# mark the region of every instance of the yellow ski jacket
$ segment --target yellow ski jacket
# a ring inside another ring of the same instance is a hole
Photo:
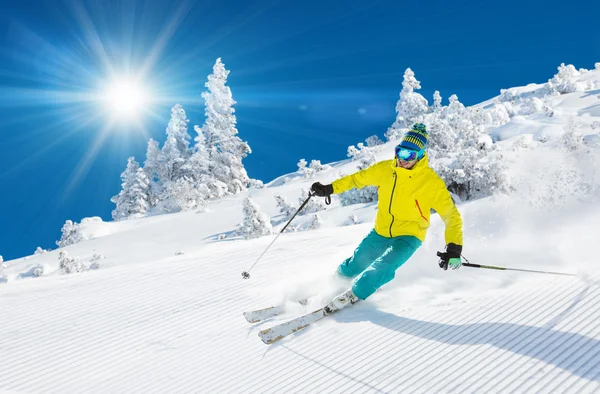
[[[337,180],[332,183],[335,195],[356,188],[361,188],[367,186],[378,186],[378,209],[375,224],[375,230],[379,235],[390,238],[405,235],[412,235],[423,241],[430,224],[430,212],[432,208],[440,215],[445,224],[445,236],[446,244],[451,243],[462,245],[462,222],[461,217],[448,191],[444,182],[429,166],[427,156],[423,157],[411,170],[397,167],[395,159],[379,162],[365,169]]]

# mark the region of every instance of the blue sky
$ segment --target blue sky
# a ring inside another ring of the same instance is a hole
[[[440,90],[445,102],[452,93],[469,106],[498,94],[500,89],[548,80],[561,62],[591,69],[600,58],[600,32],[597,28],[600,3],[572,1],[568,7],[557,1],[450,2],[446,1],[260,1],[40,1],[0,2],[0,223],[2,230],[0,253],[6,260],[33,253],[36,247],[54,248],[64,222],[94,215],[110,221],[111,197],[120,191],[120,176],[130,155],[143,162],[149,137],[162,141],[172,105],[179,103],[186,109],[191,125],[204,123],[203,104],[200,95],[217,56],[231,72],[229,82],[235,101],[240,137],[249,142],[253,152],[244,162],[251,177],[268,181],[279,175],[296,170],[299,158],[327,162],[344,159],[348,145],[355,144],[374,134],[382,135],[395,119],[394,109],[405,68],[411,67],[423,86],[421,92],[430,102],[434,90]],[[104,105],[91,98],[115,75],[143,75],[156,100],[148,110],[136,118],[137,122],[114,121]]]

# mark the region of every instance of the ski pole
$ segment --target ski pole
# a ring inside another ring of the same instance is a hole
[[[309,201],[314,195],[313,193],[309,192],[309,196],[301,205],[291,218],[268,246],[249,269],[246,271],[242,272],[243,279],[249,279],[250,277],[249,271],[255,266],[262,257],[268,250],[277,239],[281,235],[296,216],[306,205]],[[329,198],[325,201],[329,204],[331,200]]]
[[[467,262],[461,265],[464,266],[474,268],[479,268],[497,270],[504,270],[515,271],[535,273],[549,274],[554,275],[573,276],[577,276],[576,274],[568,273],[564,273],[545,271],[522,269],[511,268],[487,265],[473,264],[469,262],[464,256],[460,256]],[[438,257],[443,257],[443,253],[438,252]]]

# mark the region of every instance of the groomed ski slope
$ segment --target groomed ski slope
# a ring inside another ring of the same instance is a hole
[[[514,193],[460,204],[465,234],[464,255],[473,263],[579,274],[572,277],[464,268],[445,272],[438,268],[435,253],[444,247],[443,225],[436,214],[424,245],[397,273],[396,279],[364,301],[268,347],[259,340],[257,331],[317,307],[350,285],[334,278],[333,271],[371,229],[375,213],[374,203],[341,207],[337,201],[320,214],[324,222],[322,229],[283,234],[244,281],[241,277],[275,236],[242,241],[231,233],[242,219],[242,199],[248,195],[270,216],[277,230],[284,226],[272,196],[285,195],[294,203],[315,179],[326,182],[355,169],[357,163],[346,160],[306,181],[294,173],[275,180],[265,187],[212,203],[204,213],[189,212],[111,223],[88,219],[83,227],[89,240],[63,248],[71,255],[88,260],[95,252],[106,256],[99,269],[65,276],[58,271],[57,251],[11,261],[0,284],[0,391],[26,393],[245,393],[375,393],[585,393],[600,392],[600,271],[597,251],[600,217],[597,187],[581,187],[599,184],[597,155],[567,155],[552,142],[541,145],[525,139],[539,129],[559,135],[568,115],[597,105],[597,98],[583,92],[556,97],[557,115],[543,123],[521,117],[515,120],[516,131],[503,126],[503,132],[512,135],[501,141],[512,179]],[[312,295],[307,307],[288,302],[288,314],[252,326],[243,319],[242,312]],[[391,157],[393,142],[380,146],[379,159]],[[43,277],[31,277],[32,267],[44,266]],[[362,224],[349,225],[348,216],[356,215]],[[311,219],[309,215],[297,218],[299,227]]]
[[[330,257],[351,249],[369,225],[341,229],[291,234],[280,237],[279,245],[263,262],[269,270],[257,270],[249,281],[243,283],[239,273],[258,249],[266,246],[267,239],[212,245],[181,258],[129,265],[72,276],[58,276],[21,282],[20,286],[1,286],[2,307],[0,388],[21,392],[212,392],[542,392],[592,392],[600,390],[600,323],[598,319],[600,290],[595,278],[552,277],[467,270],[456,272],[437,272],[434,261],[423,253],[405,269],[407,277],[423,276],[413,284],[402,278],[367,301],[269,347],[256,337],[257,330],[272,322],[252,326],[241,317],[244,309],[268,305],[281,291],[275,284],[283,277],[306,276],[306,271],[325,272],[336,265],[331,257],[322,261],[307,256],[306,249],[317,250]],[[403,285],[419,287],[429,284],[443,294],[431,294],[434,300],[403,300]],[[444,287],[457,285],[458,275],[465,288],[448,291]],[[298,313],[306,308],[296,307]]]

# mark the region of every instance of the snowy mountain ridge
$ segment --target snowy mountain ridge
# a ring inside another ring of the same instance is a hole
[[[472,263],[581,274],[576,278],[467,268],[450,273],[438,269],[435,253],[444,247],[443,222],[434,214],[426,241],[409,262],[397,271],[396,278],[367,300],[267,348],[256,336],[258,330],[319,306],[349,284],[334,278],[335,269],[372,227],[376,203],[342,205],[339,197],[334,197],[332,205],[316,212],[321,219],[320,228],[308,231],[316,213],[297,216],[293,223],[297,230],[282,234],[244,282],[239,274],[253,264],[275,235],[245,240],[234,232],[243,220],[242,201],[248,196],[271,220],[275,232],[281,229],[289,217],[281,213],[275,197],[280,195],[296,208],[313,181],[328,182],[357,170],[360,158],[341,160],[306,179],[301,171],[281,176],[264,186],[209,203],[204,211],[192,211],[112,222],[89,217],[79,225],[86,240],[53,251],[6,262],[0,292],[0,389],[17,392],[378,392],[390,393],[600,392],[600,325],[598,321],[600,289],[595,246],[600,221],[598,143],[600,115],[600,69],[572,76],[575,91],[533,99],[545,84],[515,88],[475,107],[492,108],[497,104],[515,110],[507,124],[486,130],[503,156],[512,187],[509,193],[459,203],[465,234],[464,254]],[[288,314],[251,326],[241,317],[244,310],[268,306],[287,301]],[[95,260],[97,269],[64,276],[58,257],[61,250],[88,263]],[[370,149],[377,162],[393,156],[394,139]],[[299,306],[292,300],[311,296],[308,306]],[[580,143],[569,145],[569,133]]]

